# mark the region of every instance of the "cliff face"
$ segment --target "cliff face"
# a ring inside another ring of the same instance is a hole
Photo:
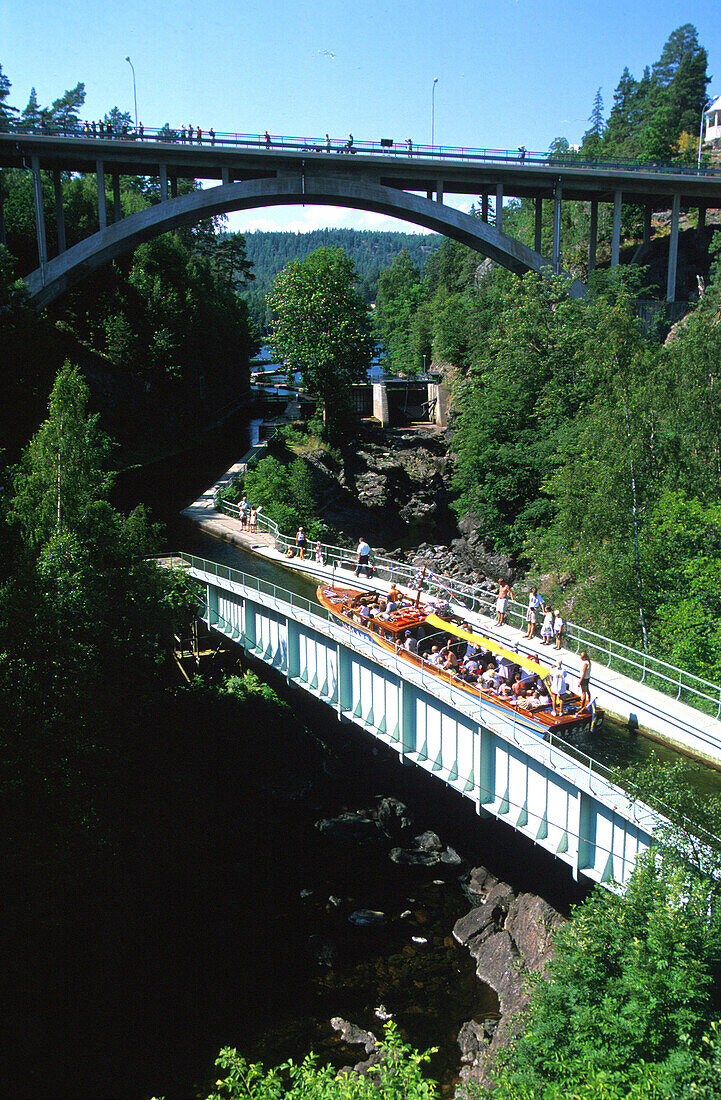
[[[312,466],[314,494],[324,520],[343,531],[352,540],[362,532],[376,548],[412,535],[415,542],[432,535],[435,541],[447,540],[457,533],[455,519],[450,511],[448,486],[452,463],[447,455],[444,435],[431,427],[410,431],[388,430],[366,423],[355,451],[341,467],[324,453],[319,452],[305,456]]]
[[[565,919],[541,897],[530,893],[517,893],[506,883],[498,880],[482,866],[472,870],[465,890],[474,907],[457,922],[453,931],[454,938],[468,949],[475,960],[477,977],[495,989],[499,999],[500,1019],[470,1020],[463,1025],[458,1038],[464,1064],[461,1074],[462,1085],[455,1094],[461,1100],[468,1095],[465,1086],[471,1083],[488,1086],[492,1083],[491,1073],[497,1054],[510,1043],[520,1024],[518,1015],[529,1001],[527,978],[529,974],[542,972],[553,955],[553,934]]]

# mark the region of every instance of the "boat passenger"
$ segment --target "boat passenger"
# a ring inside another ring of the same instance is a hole
[[[550,676],[550,687],[552,702],[552,713],[556,716],[561,716],[563,713],[563,697],[567,689],[565,673],[559,659],[555,664]]]
[[[427,658],[428,663],[438,667],[442,660],[438,644],[431,646],[431,650]]]
[[[416,654],[418,650],[418,643],[410,630],[406,630],[404,637],[404,644],[403,648],[408,652]]]
[[[528,695],[523,699],[519,701],[519,705],[531,711],[539,710],[549,705],[551,700],[545,687],[535,687],[532,694]]]

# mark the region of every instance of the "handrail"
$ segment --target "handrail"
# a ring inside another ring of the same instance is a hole
[[[324,621],[345,635],[344,644],[359,652],[368,653],[372,650],[375,657],[392,657],[397,669],[400,665],[399,646],[393,655],[354,634],[324,607],[275,584],[231,567],[184,552],[170,554],[170,562],[184,569],[193,569],[268,596],[276,603],[282,602],[310,617],[317,622]],[[606,795],[620,796],[630,804],[633,813],[639,805],[672,821],[673,811],[654,798],[655,806],[650,807],[630,791],[623,789],[618,775],[550,730],[544,740],[521,728],[516,728],[516,713],[503,724],[511,724],[513,739],[520,745],[517,734],[522,735],[524,750],[533,749],[532,756],[541,753],[547,755],[549,765],[559,771],[553,755],[560,757],[559,763],[570,763],[588,773],[588,780],[597,779],[604,786]],[[479,695],[479,705],[473,703],[459,678],[451,676],[448,682],[455,706],[469,717],[489,725],[487,717],[483,717],[483,699]],[[429,670],[427,662],[422,659],[419,665],[403,661],[403,673],[419,674],[422,684],[438,691],[438,680]],[[684,817],[680,820],[682,827],[706,843],[721,849],[721,838]]]
[[[126,133],[101,134],[84,131],[81,123],[64,127],[47,123],[37,128],[26,123],[5,120],[6,129],[0,132],[23,134],[35,137],[58,137],[97,140],[197,145],[205,148],[226,147],[254,149],[271,153],[284,150],[299,153],[376,155],[386,159],[428,159],[450,161],[512,164],[521,167],[556,167],[716,177],[721,175],[721,169],[697,165],[661,164],[611,158],[587,158],[571,150],[561,153],[549,151],[514,150],[478,147],[430,145],[413,143],[410,151],[405,140],[355,140],[349,150],[346,138],[331,138],[328,145],[325,138],[290,135],[271,135],[269,144],[264,135],[234,132],[216,132],[212,137],[204,127],[199,141],[196,130],[192,139],[182,136],[182,127],[144,127],[142,134],[129,125]]]
[[[592,660],[603,661],[607,668],[617,671],[640,683],[644,683],[680,701],[683,693],[685,703],[700,712],[718,718],[721,713],[721,686],[678,668],[659,658],[597,633],[589,628],[565,621],[565,645],[576,653],[585,648]],[[490,591],[429,571],[424,578],[424,587],[431,594],[447,600],[470,612],[493,620],[495,597]],[[374,574],[377,578],[402,584],[411,588],[418,588],[422,569],[387,557],[373,556]],[[282,533],[272,519],[257,513],[257,528],[271,535],[275,540],[276,549],[283,553],[295,546],[295,538]],[[324,564],[335,568],[356,558],[353,549],[320,543]],[[526,622],[526,607],[516,601],[508,601],[506,617],[509,624],[522,630]],[[216,508],[229,516],[239,518],[238,504],[216,498]]]

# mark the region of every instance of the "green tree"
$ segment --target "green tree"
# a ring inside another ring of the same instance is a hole
[[[575,911],[569,923],[556,934],[556,955],[545,976],[535,982],[522,1031],[508,1055],[500,1097],[574,1095],[658,1097],[692,1095],[698,1061],[704,1050],[704,1037],[711,1035],[716,1013],[713,991],[720,959],[721,929],[718,892],[708,878],[695,876],[679,858],[653,850],[640,857],[625,894],[619,897],[599,888]],[[589,1077],[602,1091],[588,1092]]]
[[[86,95],[84,83],[79,82],[75,87],[64,92],[62,96],[52,102],[46,117],[53,131],[67,134],[77,133],[80,129],[79,116],[80,108],[84,105]]]
[[[66,363],[57,380],[50,396],[48,419],[30,442],[14,475],[15,492],[10,513],[11,520],[18,523],[28,547],[38,548],[48,543],[53,534],[65,530],[85,532],[93,521],[92,508],[96,501],[106,499],[111,482],[105,467],[111,445],[98,428],[98,415],[88,416],[88,390],[78,368]]]
[[[10,105],[7,101],[10,91],[12,85],[7,75],[3,73],[2,67],[0,64],[0,130],[8,130],[12,128],[15,117],[18,113],[18,109]]]
[[[413,330],[413,318],[417,312],[422,295],[420,273],[413,264],[409,252],[404,248],[388,267],[379,275],[374,318],[374,324],[379,340],[384,345],[384,367],[388,372],[392,369],[399,373],[412,375],[418,373],[424,363],[418,360],[418,351]]]
[[[589,118],[590,125],[583,137],[581,151],[583,155],[592,158],[597,157],[602,147],[605,124],[603,114],[603,100],[601,94],[601,88],[599,88],[594,99],[593,109]]]
[[[305,260],[289,263],[276,277],[267,300],[274,314],[268,343],[284,363],[290,375],[300,370],[306,388],[320,397],[323,403],[327,434],[331,442],[348,441],[354,418],[349,392],[349,385],[365,379],[373,348],[368,310],[355,288],[356,275],[353,263],[341,249],[319,248]]]
[[[43,120],[43,113],[38,103],[37,95],[35,87],[31,87],[28,103],[22,112],[19,125],[21,129],[27,132],[33,132],[39,129]]]

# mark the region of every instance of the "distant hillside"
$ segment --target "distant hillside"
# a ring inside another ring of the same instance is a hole
[[[257,327],[263,332],[266,327],[265,296],[276,273],[288,262],[304,258],[319,247],[342,247],[354,262],[359,276],[359,289],[368,302],[375,300],[379,272],[390,265],[403,248],[407,250],[414,265],[422,271],[428,258],[438,247],[442,239],[440,235],[425,235],[418,233],[367,231],[348,229],[323,229],[305,233],[256,231],[246,235],[247,257],[253,264],[255,279],[243,293]]]

